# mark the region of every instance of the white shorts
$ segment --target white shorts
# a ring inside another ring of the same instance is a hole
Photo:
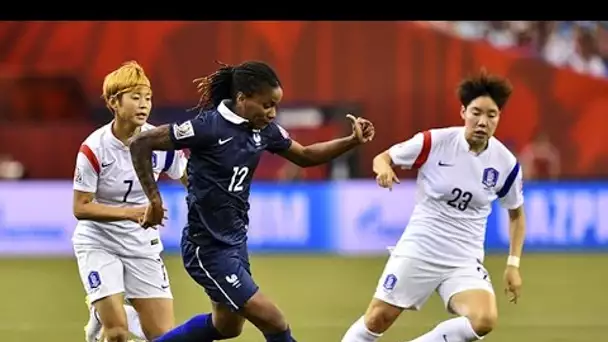
[[[81,279],[91,302],[95,301],[114,294],[125,293],[126,299],[139,298],[173,298],[167,273],[163,261],[159,255],[153,256],[131,257],[118,256],[105,250],[79,246],[74,246]]]
[[[482,289],[494,293],[489,274],[483,265],[475,261],[464,267],[454,267],[438,265],[421,260],[408,257],[391,255],[380,278],[374,297],[389,304],[409,310],[418,310],[423,306],[434,291],[438,292],[448,310],[449,301],[453,295],[467,290]]]

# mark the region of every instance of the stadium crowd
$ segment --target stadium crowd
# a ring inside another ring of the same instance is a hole
[[[424,24],[469,40],[485,40],[490,44],[500,49],[515,49],[534,58],[542,58],[554,66],[570,68],[578,72],[597,77],[608,77],[608,21],[426,21]]]

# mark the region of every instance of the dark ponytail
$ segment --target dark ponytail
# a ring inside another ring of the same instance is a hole
[[[198,91],[201,95],[197,106],[191,109],[192,110],[198,109],[200,111],[214,108],[220,105],[221,101],[223,100],[232,98],[233,79],[235,68],[232,66],[216,61],[222,67],[210,75],[195,79],[193,81],[197,86]]]
[[[201,111],[215,108],[220,105],[221,101],[227,99],[235,100],[235,95],[240,92],[247,96],[263,91],[267,87],[277,87],[281,84],[274,70],[268,65],[262,62],[250,61],[234,66],[229,65],[216,61],[221,67],[217,71],[210,75],[193,80],[193,83],[197,84],[198,91],[201,95],[198,105],[190,110],[197,110]]]

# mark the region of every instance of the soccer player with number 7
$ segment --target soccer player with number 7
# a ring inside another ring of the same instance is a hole
[[[347,115],[352,124],[352,134],[346,137],[305,146],[291,139],[286,131],[273,121],[283,94],[280,81],[272,68],[263,62],[246,62],[235,66],[224,65],[210,76],[195,80],[202,95],[198,107],[202,110],[194,119],[178,124],[160,126],[137,136],[130,146],[134,169],[151,204],[142,224],[149,226],[160,224],[163,217],[162,199],[153,176],[150,158],[153,150],[191,149],[187,169],[188,179],[188,222],[182,234],[182,256],[187,272],[206,292],[212,301],[212,313],[196,316],[160,338],[155,342],[183,342],[188,341],[207,342],[237,337],[241,332],[246,319],[258,328],[269,342],[294,342],[288,323],[277,306],[259,290],[251,274],[247,246],[248,217],[250,185],[261,155],[265,150],[280,155],[301,167],[308,167],[323,164],[372,139],[374,135],[374,126],[367,120]]]
[[[108,108],[113,113],[113,120],[90,134],[82,144],[78,153],[73,186],[74,190],[73,211],[78,223],[73,235],[73,244],[81,278],[86,290],[90,317],[85,329],[86,342],[125,342],[131,333],[142,340],[153,339],[174,327],[173,299],[168,277],[161,255],[163,248],[158,229],[143,229],[140,223],[143,219],[148,202],[133,169],[128,144],[131,137],[155,127],[147,123],[152,108],[152,92],[150,82],[142,67],[135,62],[128,62],[106,76],[103,85],[103,97]],[[156,151],[149,156],[152,167],[154,182],[162,172],[174,179],[185,181],[186,158],[181,151]],[[123,305],[126,297],[131,305]]]
[[[516,303],[520,295],[521,281],[519,266],[525,232],[522,185],[522,171],[515,157],[494,135],[503,109],[512,92],[509,82],[505,79],[487,74],[484,69],[480,74],[464,80],[457,89],[461,107],[460,115],[464,122],[464,126],[433,129],[418,133],[407,141],[394,145],[374,158],[373,167],[377,182],[381,187],[390,189],[398,180],[393,170],[395,166],[417,170],[418,194],[413,212],[404,233],[392,251],[365,315],[355,322],[344,335],[342,342],[376,342],[404,310],[419,310],[436,290],[449,312],[458,316],[438,324],[434,329],[410,342],[463,342],[476,341],[491,332],[497,322],[497,305],[489,275],[483,265],[486,223],[491,211],[492,202],[498,200],[503,208],[508,210],[510,222],[510,247],[505,274],[505,289],[510,301]]]

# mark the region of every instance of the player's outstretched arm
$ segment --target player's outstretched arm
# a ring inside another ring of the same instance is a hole
[[[174,150],[175,148],[170,136],[170,125],[163,125],[152,129],[144,131],[134,137],[130,144],[130,150],[133,166],[140,182],[143,190],[151,203],[162,203],[162,199],[156,182],[154,176],[152,164],[152,154],[154,150]]]
[[[373,125],[370,121],[362,118],[357,118],[349,114],[347,117],[352,121],[353,131],[350,136],[332,140],[331,141],[321,142],[306,146],[303,146],[294,140],[288,149],[279,154],[300,167],[308,167],[320,165],[325,163],[362,144],[372,140],[375,133]]]

